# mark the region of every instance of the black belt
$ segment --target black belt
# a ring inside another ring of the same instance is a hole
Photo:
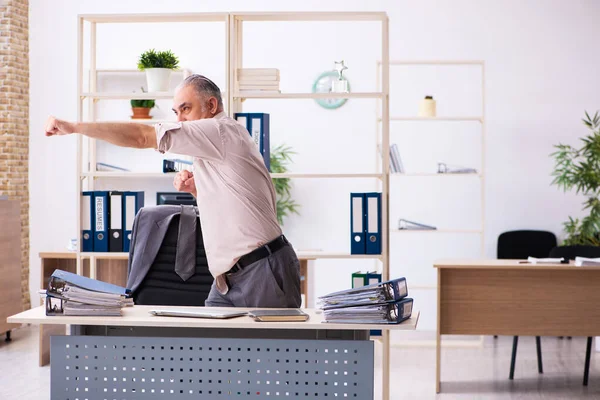
[[[289,243],[287,239],[283,234],[272,241],[264,245],[241,257],[238,261],[227,273],[227,274],[236,272],[241,270],[247,266],[257,261],[267,257],[272,254],[279,250],[285,246]]]

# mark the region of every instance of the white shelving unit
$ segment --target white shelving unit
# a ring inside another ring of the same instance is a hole
[[[310,100],[328,98],[363,99],[377,99],[382,132],[380,145],[384,154],[389,154],[389,45],[389,19],[385,12],[307,12],[289,13],[285,12],[257,13],[201,13],[166,14],[104,15],[80,15],[78,21],[78,83],[77,87],[78,121],[97,121],[94,103],[107,100],[151,99],[171,99],[174,93],[142,93],[106,92],[98,90],[98,73],[127,73],[133,71],[121,69],[97,69],[97,24],[132,24],[166,22],[172,23],[183,22],[223,22],[225,38],[228,47],[225,53],[226,84],[223,90],[226,113],[231,116],[242,111],[244,99],[281,99]],[[381,59],[383,63],[380,90],[372,92],[334,93],[284,93],[240,92],[237,86],[237,70],[243,67],[243,23],[250,22],[278,22],[287,21],[304,22],[324,21],[334,24],[338,21],[344,21],[378,23],[381,28]],[[382,172],[348,173],[295,173],[271,174],[272,178],[315,179],[371,179],[381,185],[382,199],[382,255],[356,255],[347,253],[320,251],[299,251],[297,256],[312,259],[353,259],[376,260],[384,280],[389,279],[389,188],[389,157],[381,157]],[[104,179],[132,180],[143,178],[150,181],[169,182],[174,174],[139,172],[105,172],[96,170],[96,141],[77,137],[77,171],[76,192],[78,197],[83,190],[95,190],[96,181]],[[78,251],[74,254],[77,274],[83,274],[84,261],[91,277],[97,277],[96,264],[127,259],[127,253],[99,253]],[[385,330],[381,340],[383,348],[383,366],[382,383],[384,400],[389,400],[389,333]],[[84,27],[88,23],[89,28],[89,86],[84,88]],[[161,121],[133,121],[117,120],[113,122],[139,122],[153,124]],[[76,232],[81,232],[81,218],[76,219]],[[81,215],[79,196],[75,215]],[[87,113],[88,118],[84,118],[86,100],[88,104]]]
[[[481,166],[477,173],[459,174],[448,174],[421,172],[397,173],[389,174],[392,189],[396,182],[419,180],[422,185],[437,185],[441,180],[460,181],[461,185],[479,184],[479,192],[481,208],[480,216],[481,226],[470,229],[461,227],[439,227],[435,230],[397,230],[397,221],[388,221],[392,233],[391,248],[399,241],[405,240],[413,235],[418,235],[419,240],[426,241],[434,235],[441,236],[441,240],[447,240],[452,237],[461,236],[467,238],[471,235],[479,236],[479,253],[472,256],[482,258],[485,254],[484,244],[485,224],[485,199],[484,194],[485,166],[485,61],[469,60],[391,60],[388,65],[390,69],[390,96],[393,100],[395,96],[393,82],[394,77],[401,73],[402,69],[394,67],[435,68],[455,67],[454,68],[468,67],[481,73],[481,108],[479,116],[476,112],[466,115],[426,117],[407,115],[398,116],[396,110],[391,111],[388,122],[390,123],[390,138],[391,144],[403,134],[403,124],[410,123],[411,131],[419,128],[420,124],[434,124],[443,123],[440,127],[441,134],[445,134],[444,127],[450,126],[454,127],[458,124],[476,124],[480,128],[481,142],[480,156]],[[402,276],[406,276],[409,283],[409,288],[432,291],[437,291],[437,284],[433,282],[420,282],[411,284],[411,274],[415,273],[417,265],[401,265]],[[378,113],[376,121],[378,130],[386,118]],[[421,152],[427,149],[400,149],[400,157],[406,150]],[[378,154],[382,152],[389,157],[389,152],[385,152],[378,143]],[[385,66],[385,62],[378,61],[378,71]],[[426,310],[426,314],[434,313],[435,309]],[[436,225],[435,221],[427,221],[427,223]],[[423,264],[417,268],[427,268]],[[442,253],[439,258],[444,258]],[[390,202],[394,202],[392,196]],[[397,94],[401,97],[402,93]]]

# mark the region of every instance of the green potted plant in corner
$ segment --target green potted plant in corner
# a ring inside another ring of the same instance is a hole
[[[283,226],[283,218],[287,216],[291,213],[298,214],[299,205],[291,198],[291,182],[290,178],[275,178],[273,182],[277,196],[277,200],[276,204],[277,210],[277,216],[279,224]],[[291,163],[291,155],[296,153],[286,146],[281,145],[270,151],[270,168],[272,173],[284,173],[288,171],[287,166],[290,161]]]
[[[157,51],[153,49],[150,49],[141,54],[138,61],[138,70],[146,72],[147,83],[149,92],[164,92],[169,90],[170,79],[172,70],[178,69],[179,63],[178,57],[173,54],[171,50],[163,51]]]
[[[151,109],[156,106],[154,99],[132,99],[130,102],[133,114],[131,117],[133,119],[151,119],[150,113]],[[145,92],[142,87],[142,92],[146,93]]]
[[[592,133],[582,138],[583,146],[578,149],[568,145],[559,144],[555,146],[558,150],[552,154],[556,162],[553,173],[554,179],[552,183],[566,190],[576,189],[576,193],[580,193],[587,197],[583,209],[588,210],[590,214],[581,219],[569,217],[569,221],[564,223],[564,228],[567,235],[564,241],[564,245],[568,246],[583,245],[600,246],[600,151],[600,117],[597,111],[592,119],[585,111],[586,118],[582,120]]]

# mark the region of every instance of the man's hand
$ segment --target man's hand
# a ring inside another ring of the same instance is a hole
[[[51,116],[48,119],[45,126],[45,132],[46,136],[64,135],[71,134],[75,132],[75,124],[63,120],[59,120]]]
[[[196,188],[193,173],[184,169],[183,171],[178,172],[175,176],[173,184],[176,189],[181,192],[191,193],[195,197],[197,197]]]

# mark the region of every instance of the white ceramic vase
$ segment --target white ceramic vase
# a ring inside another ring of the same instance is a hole
[[[169,90],[171,74],[172,70],[167,68],[151,68],[145,69],[146,75],[148,88],[148,92],[166,92]]]

